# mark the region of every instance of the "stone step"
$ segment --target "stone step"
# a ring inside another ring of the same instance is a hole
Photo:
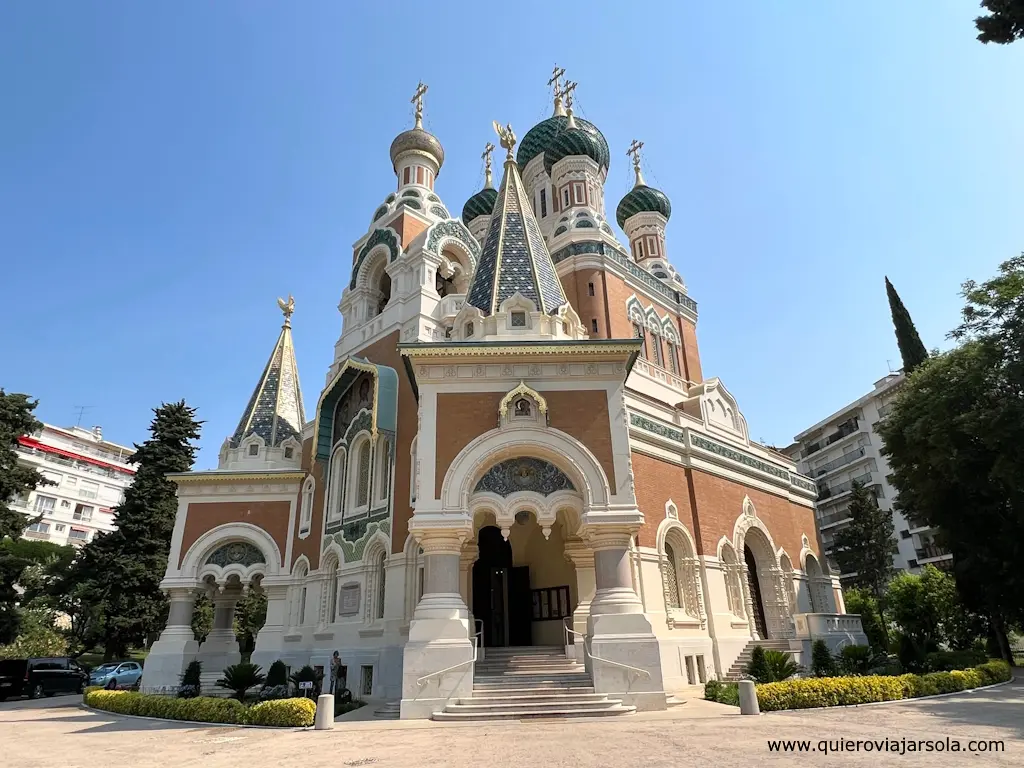
[[[587,711],[607,709],[608,707],[622,704],[621,700],[610,699],[603,697],[593,701],[570,702],[556,701],[515,701],[500,703],[485,703],[451,704],[447,705],[444,711],[454,713],[481,713],[488,714],[527,709],[535,712],[558,711]]]
[[[589,675],[581,674],[567,674],[556,675],[510,675],[476,676],[474,680],[474,686],[489,685],[506,685],[511,684],[519,686],[525,686],[543,684],[573,684],[588,685],[592,683]]]
[[[559,709],[536,709],[525,706],[521,709],[483,712],[450,712],[446,711],[433,713],[432,719],[439,721],[500,720],[510,720],[544,718],[574,718],[616,716],[633,713],[637,709],[633,706],[627,706],[620,704],[610,704],[600,709],[579,709],[566,707]]]
[[[515,696],[522,696],[526,697],[565,694],[593,694],[595,690],[588,680],[588,685],[572,686],[556,686],[510,687],[484,687],[474,686],[474,699],[478,693],[484,696],[500,698],[494,694],[501,694],[500,697]]]
[[[476,666],[475,673],[476,677],[493,676],[523,675],[570,674],[586,674],[586,668],[582,665],[561,665],[510,667],[503,667],[491,665]]]
[[[393,700],[385,703],[373,711],[374,718],[387,719],[399,719],[400,715],[400,700]]]
[[[541,692],[534,690],[524,689],[517,693],[507,692],[500,696],[488,695],[477,695],[475,691],[472,697],[459,699],[457,703],[461,705],[490,705],[522,702],[551,703],[592,703],[608,701],[607,696],[593,691],[580,692],[574,689],[550,692]]]

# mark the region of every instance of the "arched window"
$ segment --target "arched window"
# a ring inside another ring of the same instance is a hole
[[[380,619],[384,618],[385,605],[386,571],[386,552],[382,551],[378,557],[376,569],[377,573],[377,590],[376,611],[375,618]]]
[[[337,617],[338,603],[338,559],[334,556],[329,554],[329,561],[326,567],[326,574],[323,589],[324,599],[322,605],[321,624],[326,625],[333,623]]]
[[[456,292],[455,287],[455,274],[448,278],[443,277],[440,271],[437,271],[435,277],[435,289],[438,295],[442,298]]]
[[[346,486],[347,490],[345,507],[347,515],[368,510],[369,502],[371,459],[371,445],[369,435],[363,432],[353,442],[349,456],[349,465]]]
[[[681,608],[680,601],[679,582],[677,570],[677,560],[674,550],[670,544],[666,542],[665,546],[666,564],[666,580],[667,604],[669,608]]]
[[[370,475],[370,443],[367,441],[360,446],[358,456],[358,469],[357,506],[364,506],[368,504],[369,497]]]
[[[307,595],[305,581],[308,575],[308,568],[304,563],[299,565],[294,574],[295,583],[292,589],[292,597],[291,626],[302,626],[305,622],[305,608]]]
[[[346,468],[346,452],[344,448],[338,446],[332,458],[329,476],[328,521],[342,518]]]
[[[390,443],[388,437],[380,436],[375,458],[374,488],[373,492],[375,505],[386,502],[390,491],[391,469],[392,465]]]
[[[378,281],[377,286],[376,315],[382,314],[391,297],[391,279],[387,272],[383,271],[381,276]]]
[[[635,322],[633,324],[634,337],[644,342],[640,350],[640,354],[645,360],[648,357],[645,330],[643,325]]]
[[[303,486],[300,510],[300,533],[308,533],[311,527],[311,523],[315,485],[316,484],[312,476],[308,477]]]

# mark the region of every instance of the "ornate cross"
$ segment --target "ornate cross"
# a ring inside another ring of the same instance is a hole
[[[555,99],[559,99],[561,97],[562,93],[560,82],[560,78],[565,75],[565,68],[560,68],[556,65],[553,69],[553,73],[552,77],[548,82],[549,86],[554,86],[554,93]]]
[[[573,93],[579,83],[568,80],[562,88],[562,95],[565,101],[565,105],[566,109],[571,110],[573,102]]]
[[[492,143],[487,142],[483,153],[481,156],[485,163],[485,188],[488,188],[492,186],[492,176],[491,163],[492,165],[491,155],[495,147]]]
[[[639,142],[634,138],[626,154],[632,158],[635,175],[635,186],[643,185],[644,181],[641,173],[640,164],[640,151],[643,146],[643,142]]]
[[[415,127],[422,129],[423,103],[423,97],[429,88],[421,80],[418,84],[416,91],[410,102],[415,104]]]

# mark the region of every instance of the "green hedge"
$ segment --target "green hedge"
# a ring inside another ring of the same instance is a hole
[[[267,701],[248,708],[237,700],[226,698],[200,697],[184,699],[125,691],[94,690],[84,696],[85,704],[94,708],[121,714],[143,716],[185,721],[236,724],[267,725],[285,727],[304,727],[313,725],[316,707],[316,703],[308,699],[286,699]]]
[[[739,700],[738,687],[737,683],[714,680],[708,680],[705,686],[705,699],[711,701],[734,706],[739,706]]]
[[[767,711],[864,704],[956,692],[1005,681],[1011,678],[1010,666],[1005,661],[992,661],[970,669],[920,675],[840,677],[832,678],[803,678],[755,686],[760,709]]]

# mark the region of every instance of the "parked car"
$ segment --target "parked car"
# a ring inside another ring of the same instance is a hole
[[[120,661],[122,662],[105,663],[95,668],[89,676],[89,684],[102,686],[108,689],[130,688],[138,683],[142,675],[142,667],[138,662],[130,661]]]
[[[81,693],[89,677],[76,661],[67,657],[12,659],[0,660],[0,700],[17,696],[26,695],[30,698],[37,698],[44,695],[51,696],[57,693]]]

